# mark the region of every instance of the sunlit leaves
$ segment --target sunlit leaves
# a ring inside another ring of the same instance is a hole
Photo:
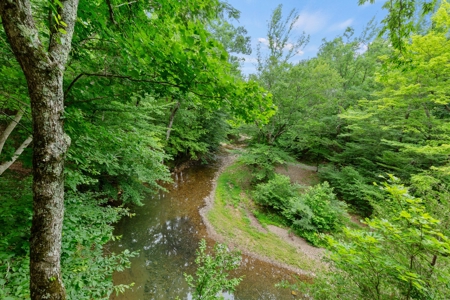
[[[388,31],[389,38],[395,48],[401,51],[404,50],[407,43],[407,38],[409,38],[411,33],[416,29],[416,25],[414,17],[417,15],[426,15],[432,12],[437,2],[436,0],[416,1],[418,0],[397,0],[393,1],[386,1],[382,7],[388,11],[388,14],[382,22],[384,25],[383,29],[380,33],[381,36]],[[373,4],[375,0],[358,0],[359,6],[368,2]]]
[[[365,220],[370,229],[350,230],[345,231],[345,241],[330,240],[334,251],[331,255],[331,260],[334,265],[346,274],[337,272],[337,276],[348,276],[359,290],[360,299],[385,299],[392,297],[399,299],[422,299],[430,297],[434,299],[444,299],[448,293],[448,287],[446,283],[450,278],[448,267],[448,255],[450,251],[450,239],[440,231],[440,222],[428,213],[420,200],[410,196],[404,186],[398,184],[397,179],[391,177],[392,183],[383,185],[391,196],[384,205],[385,210],[381,212],[382,216]]]
[[[208,254],[206,242],[203,238],[199,243],[199,247],[196,253],[196,258],[197,270],[194,276],[185,273],[184,276],[189,286],[194,289],[193,296],[194,300],[204,299],[206,300],[221,299],[223,298],[221,294],[226,291],[232,292],[242,280],[242,277],[234,278],[229,278],[228,272],[237,269],[239,266],[241,261],[241,257],[240,253],[236,251],[230,252],[225,244],[215,243],[212,254]]]

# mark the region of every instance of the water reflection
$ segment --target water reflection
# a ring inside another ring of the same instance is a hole
[[[184,272],[191,274],[195,272],[194,262],[196,249],[200,239],[206,237],[206,229],[197,210],[204,204],[203,200],[209,193],[211,189],[211,183],[218,166],[198,166],[173,175],[174,184],[167,187],[168,193],[162,192],[145,200],[144,206],[135,208],[136,217],[130,218],[125,218],[117,225],[115,234],[124,236],[121,240],[110,244],[110,250],[117,252],[127,248],[133,251],[140,250],[139,256],[132,259],[132,268],[118,273],[114,274],[115,284],[135,282],[135,286],[130,290],[119,296],[112,295],[111,299],[130,300],[152,299],[159,300],[174,299],[178,296],[182,299],[192,299],[183,276]],[[244,256],[242,266],[234,275],[239,276],[245,276],[234,295],[224,294],[226,299],[246,300],[257,299],[293,299],[289,291],[275,288],[274,284],[290,277],[284,269],[279,269],[271,265],[252,258]],[[207,239],[209,246],[214,243]]]
[[[180,255],[184,257],[191,257],[195,250],[194,244],[191,242],[192,236],[195,236],[196,232],[194,225],[188,217],[177,217],[174,219],[168,220],[148,229],[145,239],[147,244],[143,246],[145,254],[152,257],[156,255],[176,256]]]

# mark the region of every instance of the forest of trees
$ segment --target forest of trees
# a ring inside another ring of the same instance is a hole
[[[244,134],[251,137],[243,159],[254,171],[255,202],[285,219],[294,231],[311,242],[328,246],[330,271],[301,287],[316,299],[447,299],[450,292],[450,172],[448,162],[450,151],[450,109],[448,77],[450,73],[450,5],[445,1],[394,0],[385,3],[388,15],[380,26],[371,21],[358,36],[351,27],[332,40],[324,40],[316,57],[292,64],[293,54],[307,46],[308,35],[293,36],[292,28],[299,15],[294,11],[284,14],[282,5],[276,7],[268,24],[268,52],[257,49],[257,73],[246,77],[241,72],[239,54],[248,54],[252,51],[245,27],[233,25],[240,13],[227,3],[216,0],[173,1],[65,0],[1,0],[0,6],[0,299],[107,299],[113,291],[124,291],[128,285],[113,286],[111,273],[125,269],[134,253],[104,254],[104,245],[114,237],[112,224],[131,212],[121,204],[140,205],[145,194],[160,189],[160,183],[170,182],[170,169],[183,160],[208,160],[229,135]],[[315,163],[322,183],[299,196],[295,187],[273,172],[274,165],[292,159]],[[346,211],[365,218],[366,227],[354,229],[345,228],[342,218]]]

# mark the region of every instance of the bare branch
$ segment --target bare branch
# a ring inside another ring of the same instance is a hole
[[[0,154],[1,154],[3,147],[5,143],[9,136],[21,119],[24,113],[24,110],[19,109],[15,116],[13,121],[9,124],[3,133],[1,133],[0,138]]]
[[[30,135],[22,144],[16,151],[10,161],[4,162],[4,163],[0,165],[0,174],[1,176],[4,172],[6,170],[12,165],[32,141],[32,136]]]
[[[115,25],[117,25],[117,22],[115,21],[113,8],[111,4],[111,1],[110,0],[106,0],[106,2],[108,6],[110,18],[110,21]]]
[[[124,3],[114,6],[117,8],[120,7],[124,5],[129,5],[137,2],[139,1],[130,1],[132,2]]]

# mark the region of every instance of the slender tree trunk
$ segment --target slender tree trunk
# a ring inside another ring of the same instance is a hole
[[[9,136],[20,121],[25,111],[25,109],[19,109],[15,116],[13,121],[11,122],[0,136],[0,155],[1,153],[4,145]],[[29,136],[19,147],[15,152],[13,156],[10,161],[7,161],[1,164],[0,165],[0,175],[1,175],[15,162],[25,149],[30,144],[32,140],[32,136]]]
[[[21,145],[15,152],[13,156],[10,161],[5,162],[1,164],[0,165],[0,175],[2,175],[17,159],[22,153],[25,149],[30,144],[32,140],[32,136],[30,135]]]
[[[71,45],[78,4],[78,0],[60,0],[62,6],[58,8],[58,18],[66,24],[63,29],[66,33],[61,35],[56,28],[51,28],[48,50],[41,43],[29,0],[0,0],[0,13],[5,31],[14,54],[21,66],[27,80],[28,90],[30,96],[33,124],[33,215],[30,245],[30,289],[31,299],[36,300],[46,299],[55,300],[66,299],[65,289],[62,281],[60,267],[61,245],[61,235],[64,210],[64,179],[63,175],[65,154],[70,143],[70,139],[64,134],[63,125],[64,102],[63,87],[63,75]]]
[[[171,115],[169,119],[168,129],[167,130],[166,137],[166,141],[168,141],[170,136],[171,130],[173,123],[175,115],[180,106],[180,102],[177,102],[173,109],[172,110]]]
[[[14,119],[7,127],[2,133],[0,136],[0,155],[1,153],[4,145],[9,136],[14,129],[17,125],[21,119],[24,113],[24,110],[19,109],[14,118]]]

